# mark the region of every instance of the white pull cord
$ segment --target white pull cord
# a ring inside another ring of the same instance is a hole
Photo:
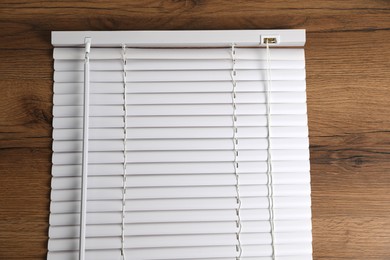
[[[267,121],[267,144],[268,142],[267,150],[267,181],[268,195],[269,209],[271,232],[271,236],[272,242],[271,240],[272,252],[272,259],[275,259],[275,255],[274,232],[274,209],[273,186],[272,165],[271,150],[271,146],[270,129],[271,131],[270,122],[270,117],[271,113],[270,109],[270,105],[271,83],[272,85],[271,75],[270,54],[269,41],[270,40],[266,39],[266,55],[267,73],[266,78],[267,76],[265,87],[266,85],[265,93],[266,99]]]
[[[125,232],[126,200],[127,178],[127,70],[126,46],[122,44],[122,50],[123,72],[123,111],[124,113],[123,118],[124,122],[123,143],[123,177],[122,200],[122,214],[121,219],[122,217],[121,230],[121,259],[124,260],[126,259],[125,252]]]
[[[236,256],[236,260],[240,260],[242,255],[241,234],[242,229],[241,220],[241,203],[239,186],[240,184],[238,169],[239,167],[238,158],[239,154],[238,149],[238,140],[237,135],[238,131],[237,126],[237,121],[236,88],[237,84],[236,79],[236,57],[235,44],[232,44],[231,52],[232,60],[232,66],[231,77],[233,86],[232,93],[232,99],[233,111],[232,115],[233,125],[233,142],[234,162],[233,160],[234,166],[234,172],[236,179],[236,185],[235,183],[237,204],[236,213],[237,216],[236,225],[237,230],[236,235],[237,242],[236,249],[237,254]]]
[[[84,93],[83,116],[83,142],[82,165],[81,188],[80,228],[79,251],[79,260],[85,260],[85,247],[86,225],[87,198],[88,157],[88,148],[89,134],[88,130],[89,126],[89,87],[90,75],[89,60],[89,56],[91,45],[91,38],[85,38],[85,49],[84,72]]]

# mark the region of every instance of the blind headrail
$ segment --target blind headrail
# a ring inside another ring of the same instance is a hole
[[[71,47],[84,46],[84,40],[87,36],[93,39],[92,47],[120,47],[124,44],[129,47],[229,47],[234,43],[236,47],[265,47],[264,38],[270,37],[277,39],[275,46],[286,47],[293,47],[304,46],[306,39],[304,29],[297,29],[293,30],[233,30],[185,31],[52,31],[52,45],[56,47]]]

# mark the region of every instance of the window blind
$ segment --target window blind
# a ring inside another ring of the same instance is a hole
[[[256,30],[252,31],[80,32],[53,32],[52,41],[54,48],[53,147],[49,238],[47,259],[220,259],[262,259],[301,260],[312,259],[310,179],[309,148],[305,88],[304,30],[281,30],[267,31]],[[84,184],[86,188],[83,205],[82,188]],[[80,219],[84,210],[85,220]]]

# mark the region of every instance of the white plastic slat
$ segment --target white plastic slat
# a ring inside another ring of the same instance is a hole
[[[233,111],[231,104],[208,104],[186,105],[181,104],[177,105],[131,105],[127,106],[127,114],[130,116],[156,116],[179,115],[179,116],[186,115],[190,116],[197,115],[232,115]],[[123,105],[107,105],[103,106],[93,105],[90,108],[90,117],[105,116],[123,116],[124,112],[123,109]],[[306,114],[306,103],[290,103],[288,104],[273,104],[270,114]],[[82,116],[83,107],[79,105],[73,106],[65,105],[67,106],[58,106],[53,107],[53,117],[78,117]],[[262,115],[266,114],[266,104],[238,104],[236,107],[236,115]]]
[[[217,139],[222,138],[232,138],[233,134],[231,127],[211,127],[203,128],[199,127],[189,128],[132,128],[128,129],[129,135],[133,139],[179,139],[192,138],[196,139],[205,138],[213,138]],[[288,127],[271,127],[270,136],[273,138],[291,138],[308,137],[308,129],[304,126],[290,126]],[[90,140],[107,140],[116,139],[123,134],[123,130],[119,128],[97,128],[93,129],[90,129]],[[53,140],[82,140],[82,134],[81,129],[53,129]],[[237,134],[238,138],[262,138],[267,137],[267,129],[263,127],[240,127]]]
[[[235,177],[232,173],[209,174],[178,174],[174,175],[170,174],[150,175],[129,175],[128,178],[127,188],[146,187],[170,187],[203,186],[220,186],[235,185],[236,182]],[[89,188],[109,188],[122,187],[122,176],[114,172],[108,172],[107,175],[102,176],[96,175],[89,176]],[[275,185],[296,184],[309,184],[309,174],[305,172],[299,172],[292,174],[290,173],[278,172],[274,174],[273,182]],[[78,172],[70,172],[69,176],[53,177],[52,180],[52,189],[76,189],[80,188],[80,178]],[[240,185],[263,185],[267,184],[267,175],[264,173],[241,173]]]
[[[212,246],[208,247],[198,247],[168,248],[130,249],[126,250],[126,254],[131,255],[135,258],[141,258],[166,260],[181,259],[220,259],[224,257],[228,259],[233,260],[237,254],[235,247],[229,246]],[[283,245],[276,245],[274,250],[278,250],[278,260],[310,260],[312,251],[311,248],[311,243],[297,243],[299,244]],[[271,260],[272,250],[271,246],[267,245],[244,245],[243,248],[242,259],[246,260],[248,256],[252,259],[265,260]],[[111,259],[109,258],[119,259],[120,255],[120,250],[92,250],[86,252],[86,259],[102,260]],[[61,260],[76,259],[78,254],[74,251],[60,251],[56,252],[48,252],[48,260]]]
[[[219,48],[195,49],[191,48],[181,49],[153,49],[127,48],[126,53],[126,58],[130,60],[140,60],[138,59],[155,60],[159,59],[166,60],[187,60],[191,59],[200,60],[210,59],[215,60],[231,60],[231,48]],[[270,52],[271,60],[291,61],[298,60],[304,60],[304,49],[290,48],[288,49],[271,49]],[[103,60],[122,59],[122,52],[121,48],[91,48],[90,55],[90,60]],[[84,60],[84,48],[54,48],[53,57],[56,60]],[[236,48],[236,58],[246,60],[266,60],[266,50],[262,48]]]
[[[226,70],[232,68],[232,60],[211,60],[213,59],[205,60],[139,60],[127,59],[127,70]],[[123,70],[123,61],[119,60],[92,60],[90,63],[90,71],[119,71]],[[57,71],[83,71],[83,62],[80,60],[55,60],[54,65],[54,69]],[[271,69],[301,69],[305,67],[305,63],[304,60],[289,60],[285,61],[275,60],[270,63]],[[267,69],[267,63],[263,60],[237,60],[236,65],[236,69]]]
[[[172,187],[203,186],[224,186],[235,185],[234,174],[188,174],[186,175],[150,175],[132,175],[128,176],[129,183],[127,183],[127,188],[152,187]],[[89,188],[118,188],[123,186],[122,183],[121,176],[113,173],[112,175],[98,176],[89,176]],[[298,173],[294,174],[286,173],[276,173],[274,183],[275,185],[296,184],[308,184],[308,173]],[[76,189],[80,188],[80,178],[76,176],[70,177],[52,177],[52,189]],[[262,173],[243,173],[240,181],[240,185],[263,185],[267,184],[266,174]],[[253,187],[255,190],[260,187]]]
[[[224,210],[181,210],[142,212],[144,211],[132,212],[126,212],[128,213],[125,220],[126,223],[156,223],[179,222],[232,221],[237,221],[237,216],[234,209],[226,209]],[[275,220],[294,220],[311,219],[311,212],[310,208],[282,208],[274,210],[275,214]],[[96,213],[87,213],[87,222],[92,225],[95,224],[116,224],[121,222],[121,212],[100,212]],[[58,213],[50,215],[50,226],[70,226],[79,225],[80,221],[78,213]],[[265,208],[263,209],[241,209],[241,219],[245,221],[264,221],[269,220],[269,210]]]
[[[190,82],[183,81],[181,82],[132,82],[131,87],[127,88],[127,93],[206,93],[211,92],[215,93],[224,92],[232,92],[232,85],[230,81],[218,82],[206,82],[208,81]],[[271,92],[305,91],[306,85],[304,80],[295,80],[293,81],[274,81],[270,87]],[[104,93],[108,94],[123,93],[123,83],[108,82],[106,83],[92,82],[90,85],[90,93]],[[59,94],[72,94],[83,93],[83,83],[58,82],[54,82],[54,93]],[[265,91],[266,81],[242,81],[237,83],[236,92],[261,92]]]
[[[125,228],[127,235],[132,236],[163,235],[196,234],[215,234],[234,233],[237,231],[237,227],[234,221],[228,221],[224,222],[205,222],[197,223],[193,222],[183,223],[158,223],[136,224],[127,224]],[[309,231],[311,230],[310,219],[304,220],[287,220],[275,221],[275,232],[286,232]],[[103,225],[87,225],[86,237],[98,237],[119,236],[121,226],[117,224]],[[49,238],[71,238],[78,237],[79,230],[77,226],[55,226],[49,228]],[[242,233],[270,232],[270,221],[242,221]]]
[[[181,174],[191,174],[234,173],[234,165],[230,162],[201,162],[171,163],[165,162],[167,163],[161,163],[145,164],[141,163],[137,164],[134,163],[126,165],[128,170],[133,175],[142,175]],[[310,163],[306,160],[302,161],[275,161],[273,164],[273,173],[285,172],[287,173],[308,172],[310,168]],[[90,176],[95,176],[108,175],[106,173],[121,174],[122,170],[122,164],[103,164],[89,164],[88,171]],[[267,167],[266,162],[262,161],[240,162],[240,173],[253,173],[266,172]],[[58,165],[54,164],[52,168],[53,176],[67,176],[75,174],[80,174],[80,165]]]
[[[181,235],[142,236],[136,237],[127,237],[126,244],[126,248],[139,248],[162,247],[175,247],[198,246],[214,246],[235,245],[237,241],[236,242],[235,234],[211,234],[205,235],[201,234]],[[296,232],[290,232],[276,233],[274,238],[277,245],[284,244],[306,243],[311,241],[311,235],[310,231],[300,231]],[[120,244],[117,240],[121,238],[111,237],[104,238],[98,237],[93,237],[91,238],[87,238],[86,250],[109,249],[116,249]],[[242,245],[271,244],[271,235],[268,233],[242,233]],[[75,238],[71,238],[51,240],[49,244],[49,250],[56,250],[60,251],[67,250],[78,250],[78,245]]]
[[[310,254],[302,255],[296,255],[282,256],[278,256],[278,260],[313,260],[311,252]],[[257,256],[253,257],[241,257],[242,260],[273,260],[273,257],[271,256],[267,257],[263,256]],[[220,257],[222,258],[218,258],[218,260],[235,260],[235,258],[230,258]],[[199,258],[197,259],[192,258],[187,260],[199,260]],[[310,246],[309,243],[308,245]]]
[[[227,161],[234,162],[234,153],[228,150],[222,151],[209,151],[147,151],[127,152],[128,156],[127,163],[139,163],[188,162],[212,162],[216,161],[220,162]],[[272,160],[276,161],[303,160],[309,160],[309,153],[308,149],[296,149],[294,150],[271,150]],[[89,152],[89,163],[105,163],[109,164],[114,163],[123,163],[123,157],[120,155],[124,152]],[[238,162],[251,161],[263,161],[267,160],[267,152],[265,148],[264,150],[241,150],[237,159]],[[81,153],[53,153],[52,160],[53,164],[80,164],[81,162],[80,157]]]
[[[157,105],[172,104],[231,104],[232,100],[232,96],[231,93],[214,93],[200,94],[196,93],[188,94],[173,94],[171,93],[167,94],[127,94],[127,105],[146,105],[153,104]],[[306,99],[305,92],[275,92],[270,95],[270,103],[305,103]],[[90,94],[90,105],[118,105],[123,104],[123,94]],[[54,94],[53,101],[54,105],[70,106],[81,105],[83,104],[83,94],[59,94],[61,95]],[[265,103],[266,94],[262,93],[238,93],[236,99],[238,104],[256,103],[258,104]],[[197,110],[196,106],[192,106],[189,109]]]
[[[183,199],[188,198],[222,198],[235,197],[235,187],[223,186],[216,187],[185,187],[163,188],[134,188],[129,192],[126,193],[126,199],[164,199],[179,198]],[[89,189],[88,199],[93,200],[120,200],[122,197],[122,192],[120,188],[114,189],[105,188],[103,189]],[[307,185],[282,185],[285,187],[275,186],[274,189],[274,196],[301,196],[310,195],[310,189],[308,189]],[[240,186],[240,197],[244,199],[248,197],[267,196],[269,191],[265,185],[264,187],[253,185],[251,186]],[[53,190],[51,196],[51,201],[76,201],[80,200],[80,193],[74,190]]]
[[[231,81],[230,70],[223,70],[205,71],[199,70],[197,71],[127,71],[127,82],[131,83],[134,82],[163,82],[192,81]],[[272,70],[272,75],[271,73],[272,80],[305,80],[305,69],[281,69],[279,70]],[[90,76],[91,82],[122,82],[122,72],[118,71],[91,71]],[[83,72],[77,71],[54,71],[54,82],[83,82]],[[266,70],[237,70],[237,81],[267,80]]]
[[[130,237],[130,236],[126,238],[126,248],[137,248],[160,247],[175,247],[198,246],[223,246],[227,245],[234,246],[237,242],[235,234],[210,234],[206,235],[202,234],[195,234],[191,235],[177,235]],[[299,232],[290,232],[276,233],[274,239],[275,244],[310,243],[311,241],[311,231],[301,231]],[[86,250],[109,249],[117,249],[120,244],[120,237],[109,237],[107,238],[87,238]],[[267,233],[243,233],[241,237],[242,245],[271,244],[271,234]],[[78,250],[78,243],[77,239],[71,238],[61,239],[51,240],[48,245],[49,250],[68,251]]]
[[[199,187],[195,186],[179,187],[153,187],[131,188],[126,194],[126,199],[141,199],[190,198],[216,198],[235,197],[236,195],[235,186],[231,185],[232,186],[205,186]],[[118,200],[122,198],[122,188],[110,188],[109,184],[107,187],[101,188],[90,187],[88,191],[88,200]],[[273,190],[273,196],[301,196],[310,195],[310,187],[307,185],[298,185],[274,185]],[[249,197],[267,196],[269,192],[267,185],[240,185],[240,197],[244,198]],[[73,189],[69,190],[52,190],[51,199],[53,201],[80,201],[80,192]]]
[[[128,211],[155,211],[178,210],[194,210],[229,209],[237,209],[236,198],[232,197],[233,198],[204,198],[182,199],[152,199],[128,200],[127,207],[126,207]],[[303,196],[291,197],[274,197],[274,208],[299,208],[310,207],[310,196]],[[88,212],[116,212],[121,211],[122,205],[122,200],[111,200],[109,201],[88,201]],[[76,213],[80,211],[79,202],[75,201],[69,202],[63,202],[51,201],[51,213]],[[249,197],[242,201],[242,209],[268,208],[269,204],[267,197]]]
[[[219,139],[187,139],[165,140],[139,140],[127,139],[127,151],[162,151],[169,150],[173,151],[178,150],[231,150],[234,148],[231,139]],[[275,149],[304,149],[309,147],[308,138],[272,138],[270,141],[270,145]],[[89,143],[89,151],[93,152],[102,151],[123,151],[124,147],[123,140],[120,140],[121,136],[117,135],[117,140],[91,140]],[[236,147],[239,150],[247,150],[266,149],[268,145],[268,140],[264,138],[260,139],[250,138],[238,140],[239,141]],[[53,141],[52,152],[82,152],[82,141]]]
[[[209,132],[207,127],[231,127],[230,131],[232,131],[232,116],[171,116],[163,116],[155,117],[151,116],[149,117],[129,117],[127,125],[130,131],[134,130],[135,133],[137,128],[156,128],[160,127],[164,128],[171,127],[177,128],[190,127],[189,131],[194,130],[193,127],[203,127],[205,131]],[[307,115],[270,115],[270,122],[271,126],[307,126]],[[91,117],[89,121],[90,128],[123,128],[123,117]],[[237,118],[237,127],[247,127],[266,126],[267,122],[265,115],[245,115]],[[82,118],[78,117],[73,118],[53,118],[53,127],[58,129],[62,128],[69,129],[78,129],[82,128]],[[138,136],[135,134],[129,133],[129,136]],[[176,137],[180,138],[180,134]]]

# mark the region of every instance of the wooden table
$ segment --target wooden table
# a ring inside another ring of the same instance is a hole
[[[72,1],[0,0],[0,194],[0,259],[46,259],[50,189],[52,97],[52,84],[53,66],[50,34],[51,30],[89,30],[252,29],[307,29],[307,43],[306,47],[308,108],[311,149],[311,162],[314,259],[390,259],[390,42],[390,2],[386,0],[267,1],[175,0],[167,1],[157,0],[132,1],[128,0],[94,1]]]

